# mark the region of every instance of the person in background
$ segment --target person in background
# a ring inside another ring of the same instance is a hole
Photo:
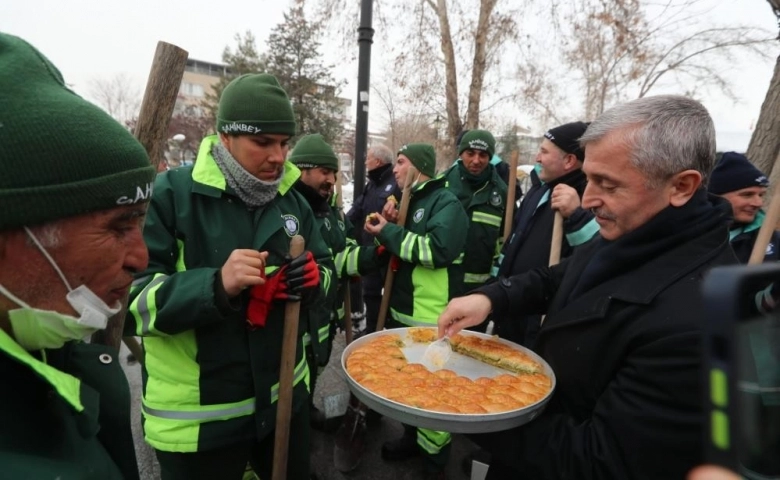
[[[347,235],[354,230],[348,219],[344,218],[335,201],[334,186],[338,172],[338,158],[332,148],[320,134],[310,134],[299,139],[288,159],[301,170],[301,177],[294,185],[295,190],[305,198],[312,209],[321,234],[333,258],[338,278],[351,278],[367,271],[377,271],[383,259],[377,252],[377,246],[360,247]],[[315,408],[312,401],[319,372],[329,361],[334,336],[337,328],[344,320],[344,282],[338,282],[338,291],[332,291],[333,295],[323,299],[322,304],[301,312],[301,323],[305,331],[304,340],[310,372],[310,411],[312,427],[319,430],[335,430],[341,418],[326,418],[324,412]]]
[[[401,192],[393,173],[393,165],[396,157],[389,148],[383,145],[376,145],[368,149],[365,163],[368,179],[363,194],[356,199],[347,215],[350,222],[358,228],[355,232],[355,238],[360,246],[374,246],[374,238],[360,227],[364,224],[367,216],[374,213],[380,214],[389,197],[393,197],[399,201],[401,197]],[[384,279],[379,271],[362,275],[359,284],[362,288],[362,297],[353,294],[351,298],[353,313],[353,320],[359,320],[360,316],[355,316],[356,307],[362,313],[362,304],[365,303],[365,316],[366,326],[364,332],[358,331],[358,333],[370,333],[375,331],[381,300]],[[353,288],[352,292],[361,291],[357,288]]]
[[[466,292],[483,285],[489,280],[492,266],[497,259],[502,240],[504,214],[506,206],[507,185],[498,175],[494,166],[489,162],[495,151],[495,137],[487,130],[469,130],[462,138],[458,149],[459,157],[455,164],[442,174],[446,180],[448,189],[457,196],[469,218],[468,231],[462,262],[464,274],[462,291]]]
[[[301,174],[299,169],[285,160],[296,125],[289,98],[274,76],[266,74],[243,74],[229,83],[220,96],[216,127],[218,134],[203,138],[195,164],[172,169],[158,176],[144,232],[150,255],[149,267],[135,279],[125,325],[127,335],[143,336],[145,360],[142,406],[145,439],[155,450],[163,479],[241,479],[248,463],[262,479],[271,477],[285,304],[288,299],[300,300],[302,311],[319,304],[322,296],[332,295],[333,262],[308,202],[293,187]],[[309,479],[309,370],[300,329],[295,358],[293,400],[287,473],[289,479]],[[296,235],[304,236],[306,252],[290,259],[290,239]]]
[[[714,168],[708,187],[710,193],[723,197],[731,204],[733,215],[733,221],[729,234],[732,246],[741,264],[747,264],[757,237],[760,228],[764,221],[765,213],[762,208],[769,183],[768,178],[749,161],[746,156],[735,152],[725,152]],[[780,257],[780,234],[775,230],[767,247],[764,261],[778,261]]]
[[[570,256],[574,248],[587,242],[596,235],[598,228],[591,213],[581,208],[580,201],[586,185],[586,178],[582,170],[585,154],[578,141],[589,125],[583,122],[572,122],[552,128],[545,133],[536,158],[538,169],[533,185],[526,194],[514,217],[512,232],[504,246],[493,273],[493,277],[508,277],[548,265],[550,254],[555,213],[560,212],[564,219],[564,238],[561,247],[561,259]],[[541,320],[541,315],[531,315],[520,321],[506,321],[500,318],[494,318],[496,328],[495,333],[514,342],[528,346],[532,345]]]
[[[456,196],[445,187],[445,178],[435,176],[435,153],[431,144],[413,143],[401,147],[393,170],[398,186],[404,187],[409,169],[416,172],[410,194],[408,214],[404,225],[395,225],[399,213],[394,202],[388,202],[383,209],[383,214],[365,221],[364,229],[394,256],[390,263],[396,271],[390,298],[388,328],[419,326],[435,326],[438,315],[443,311],[450,299],[461,293],[463,273],[461,262],[456,261],[462,254],[466,242],[468,217]],[[424,452],[425,460],[426,478],[443,478],[451,446],[451,435],[447,432],[419,429],[405,425],[402,437],[383,443],[381,456],[387,461],[405,460]]]
[[[142,235],[143,220],[152,191],[155,171],[142,145],[121,125],[100,109],[69,90],[57,68],[41,53],[21,38],[0,33],[0,139],[0,306],[0,368],[4,385],[0,402],[0,477],[12,479],[62,478],[104,480],[139,479],[131,427],[130,389],[114,348],[81,341],[104,327],[125,306],[133,274],[146,268],[149,259]]]
[[[594,212],[600,235],[557,265],[499,279],[472,294],[452,300],[439,319],[439,337],[483,322],[491,311],[507,321],[520,320],[527,314],[547,314],[533,348],[549,364],[556,376],[556,386],[544,411],[528,424],[502,432],[471,437],[491,452],[488,479],[525,478],[563,478],[658,479],[683,478],[693,467],[702,463],[703,420],[700,341],[704,321],[700,286],[705,273],[715,266],[737,263],[727,237],[730,215],[729,203],[705,191],[715,160],[715,128],[709,113],[699,102],[682,96],[665,95],[641,98],[612,108],[600,115],[579,139],[586,153],[583,168],[588,180],[581,206]]]

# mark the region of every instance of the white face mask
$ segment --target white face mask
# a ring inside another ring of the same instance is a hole
[[[79,314],[78,318],[58,312],[33,308],[7,290],[4,286],[0,285],[0,292],[22,308],[8,311],[10,323],[17,342],[26,350],[35,350],[45,348],[60,348],[67,341],[78,340],[106,327],[109,318],[120,311],[121,305],[112,308],[96,295],[85,284],[73,289],[55,262],[26,226],[26,233],[59,275],[69,292],[66,297],[69,303]]]

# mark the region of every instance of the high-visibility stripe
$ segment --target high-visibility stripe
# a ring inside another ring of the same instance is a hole
[[[400,258],[405,261],[409,262],[413,262],[413,247],[416,240],[417,235],[411,233],[407,233],[401,245],[400,254]]]
[[[356,247],[347,247],[349,252],[346,256],[346,270],[345,274],[348,276],[355,276],[359,275],[358,265],[359,263],[360,247],[354,246]]]
[[[418,236],[418,248],[420,264],[423,266],[430,268],[433,268],[433,254],[432,250],[430,246],[430,239],[426,236]]]
[[[330,288],[332,271],[328,268],[324,267],[320,267],[321,273],[321,280],[322,288],[327,292]]]
[[[160,418],[172,420],[193,420],[204,422],[228,419],[253,414],[256,408],[254,397],[240,402],[227,404],[211,405],[202,405],[195,407],[198,410],[169,410],[150,407],[146,403],[142,403],[142,407],[144,414]]]
[[[490,278],[490,274],[484,274],[464,273],[464,283],[484,283]]]
[[[459,256],[451,263],[454,265],[458,265],[463,263],[465,252],[461,252]]]
[[[136,330],[139,336],[148,335],[152,330],[153,318],[156,314],[157,310],[155,299],[156,292],[161,287],[163,282],[169,277],[164,274],[157,274],[153,280],[141,291],[131,305],[130,310],[136,318],[138,326]]]
[[[311,345],[311,336],[308,331],[303,334],[302,340],[304,346],[308,346]]]
[[[318,331],[319,341],[319,343],[323,343],[327,341],[329,336],[330,330],[330,325],[326,325],[321,327]]]
[[[585,243],[595,236],[599,231],[600,228],[594,217],[594,219],[592,219],[576,232],[570,233],[565,235],[568,243],[572,246],[577,246]]]
[[[149,275],[141,277],[135,279],[132,283],[131,287],[136,287],[144,284],[150,279],[154,276],[152,275]]]
[[[432,455],[438,454],[445,446],[451,442],[451,434],[447,432],[437,431],[419,428],[417,430],[417,443],[423,450]]]
[[[475,211],[472,215],[472,222],[482,223],[497,227],[500,227],[502,220],[502,218],[498,216],[482,212]]]
[[[306,357],[304,353],[299,363],[296,366],[293,373],[294,377],[293,382],[293,386],[297,385],[301,380],[305,380],[308,388],[309,380],[309,372],[308,365],[306,361]],[[278,382],[271,387],[271,403],[278,402],[279,384]]]
[[[396,310],[391,308],[390,310],[391,316],[393,319],[402,323],[409,326],[427,326],[436,325],[436,318],[434,318],[429,322],[422,320],[418,320],[412,317],[399,312]]]

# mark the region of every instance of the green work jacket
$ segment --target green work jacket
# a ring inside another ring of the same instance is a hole
[[[445,188],[445,178],[437,177],[412,188],[405,226],[388,223],[377,236],[378,241],[400,260],[392,288],[390,302],[390,316],[395,320],[407,325],[434,325],[450,299],[462,293],[462,254],[467,235],[468,217],[456,196]]]
[[[131,428],[130,392],[126,377],[119,364],[115,350],[105,346],[71,341],[61,349],[27,352],[5,332],[0,329],[0,370],[2,374],[3,392],[0,396],[0,478],[17,479],[107,480],[134,480],[139,478]]]
[[[145,354],[143,407],[145,440],[156,449],[173,452],[193,452],[219,448],[249,439],[262,439],[275,428],[275,422],[285,303],[275,302],[263,327],[249,327],[246,321],[246,309],[249,299],[248,289],[226,306],[214,292],[216,275],[234,249],[252,249],[269,252],[265,273],[271,273],[284,263],[292,235],[301,234],[320,265],[322,294],[331,289],[332,262],[309,205],[292,187],[301,173],[288,161],[278,195],[262,209],[249,209],[232,191],[210,152],[219,137],[211,136],[203,140],[195,165],[173,169],[158,175],[143,234],[151,256],[147,270],[137,275],[125,324],[125,334],[143,336]],[[304,356],[302,323],[294,373],[294,411],[307,403],[309,372]]]
[[[502,230],[506,205],[507,186],[497,173],[492,165],[486,166],[491,172],[490,177],[483,184],[475,186],[464,178],[457,163],[443,173],[447,183],[447,189],[455,194],[461,202],[469,219],[467,239],[465,246],[463,262],[463,284],[462,291],[466,292],[483,285],[490,277],[491,268],[498,258],[502,245]]]

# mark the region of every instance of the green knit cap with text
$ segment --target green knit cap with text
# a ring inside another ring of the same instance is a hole
[[[490,157],[494,155],[496,142],[494,137],[488,130],[470,130],[462,136],[458,149],[459,156],[464,151],[468,149],[487,152]]]
[[[339,167],[339,161],[331,146],[325,142],[324,138],[319,134],[310,134],[299,139],[294,148],[289,159],[293,163],[297,166],[302,169],[321,167],[329,168],[338,171]]]
[[[28,225],[35,225],[86,213],[145,202],[150,199],[155,172],[143,147],[125,128],[96,106],[86,101],[67,88],[59,71],[49,60],[27,42],[15,36],[0,33],[0,155],[0,231]]]
[[[226,86],[220,97],[217,116],[217,132],[234,135],[251,134],[284,134],[292,136],[296,135],[296,125],[294,113],[288,96],[275,77],[269,74],[245,74],[234,79]]]
[[[435,176],[436,155],[432,145],[423,143],[410,143],[400,148],[397,154],[402,154],[407,157],[418,171],[431,178]]]

